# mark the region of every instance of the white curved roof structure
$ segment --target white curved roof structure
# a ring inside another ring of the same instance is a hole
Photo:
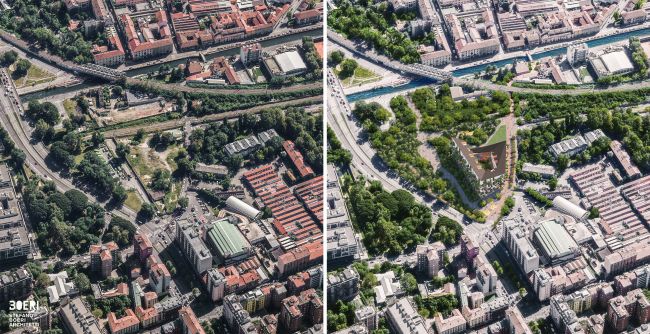
[[[247,217],[251,219],[256,219],[261,212],[250,205],[231,195],[226,201],[226,206],[230,209]]]
[[[578,220],[585,219],[588,215],[588,211],[585,210],[561,196],[556,196],[553,200],[553,207],[559,211],[568,215]]]

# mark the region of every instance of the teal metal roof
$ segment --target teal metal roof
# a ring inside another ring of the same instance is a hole
[[[548,220],[541,223],[539,227],[535,232],[535,235],[538,241],[545,251],[551,258],[560,257],[572,252],[579,247],[571,237],[563,226],[554,220]]]
[[[249,243],[235,225],[229,222],[227,218],[213,223],[212,226],[208,232],[208,237],[221,256],[226,257],[235,254],[237,254],[251,247]]]

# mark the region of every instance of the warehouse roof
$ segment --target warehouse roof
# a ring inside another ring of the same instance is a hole
[[[626,71],[630,71],[634,69],[634,66],[625,52],[626,51],[618,51],[605,54],[600,57],[607,69],[611,73],[616,73]]]
[[[547,220],[541,223],[534,233],[538,242],[545,252],[551,259],[561,257],[574,252],[579,247],[576,243],[570,236],[564,227],[555,220]]]
[[[208,235],[213,245],[215,245],[219,254],[224,257],[228,257],[232,255],[240,253],[250,248],[251,246],[234,224],[233,224],[227,219],[223,219],[212,223],[212,228],[208,231]]]
[[[553,199],[553,207],[559,211],[577,219],[583,219],[588,216],[588,212],[577,205],[564,198],[565,197],[557,196]]]
[[[278,54],[273,57],[276,62],[280,68],[282,72],[287,73],[291,73],[299,71],[306,70],[307,68],[299,53],[296,51],[291,51],[287,52]]]
[[[257,218],[260,213],[260,211],[248,204],[237,198],[231,195],[226,201],[226,207],[238,213],[240,213],[251,219]]]

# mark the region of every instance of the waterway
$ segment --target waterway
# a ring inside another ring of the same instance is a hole
[[[80,84],[68,87],[60,87],[49,90],[36,92],[28,94],[22,95],[20,99],[24,100],[41,99],[52,96],[89,88],[97,84],[90,82],[85,82]],[[322,31],[318,29],[296,34],[278,37],[276,38],[260,42],[263,48],[266,48],[302,40],[303,37],[312,37],[314,38],[322,36]],[[149,73],[157,70],[161,65],[166,64],[170,66],[177,66],[186,62],[188,58],[163,63],[155,64],[147,67],[126,71],[126,76],[133,77]],[[239,47],[209,54],[205,54],[206,61],[210,61],[219,56],[228,57],[239,54]]]
[[[403,85],[377,88],[369,91],[365,91],[351,94],[347,96],[349,102],[355,102],[393,93],[412,89],[423,86],[434,84],[435,80],[423,79],[415,79]],[[634,36],[640,37],[650,35],[650,28],[646,28],[640,30],[632,31],[615,35],[612,35],[586,42],[589,47],[597,47],[622,41]],[[498,68],[512,63],[515,59],[527,61],[526,57],[522,56],[482,64],[453,71],[452,74],[455,77],[461,77],[484,71],[487,66],[493,65]],[[547,51],[532,54],[531,57],[536,60],[546,57],[552,57],[566,53],[567,48],[563,47]]]

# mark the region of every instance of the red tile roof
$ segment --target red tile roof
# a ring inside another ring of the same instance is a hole
[[[111,312],[108,316],[108,322],[111,333],[115,333],[134,326],[139,325],[139,319],[131,309],[126,309],[125,313],[127,314],[123,317],[117,320],[115,313]]]

